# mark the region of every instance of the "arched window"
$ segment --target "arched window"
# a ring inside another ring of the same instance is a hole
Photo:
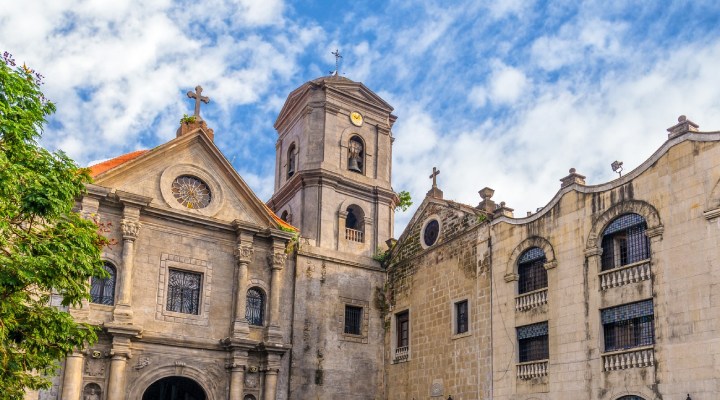
[[[532,247],[523,253],[518,260],[518,273],[519,277],[518,284],[518,293],[521,294],[541,289],[546,288],[548,283],[547,276],[547,272],[544,266],[547,260],[544,251],[538,247]]]
[[[365,155],[364,150],[364,146],[363,142],[359,136],[354,136],[349,140],[348,147],[348,169],[351,171],[356,172],[361,174],[364,173],[364,159]]]
[[[649,246],[649,241],[645,233],[647,228],[647,224],[644,218],[640,215],[631,213],[620,216],[610,223],[604,231],[602,239],[602,271],[608,270],[648,259],[650,257]]]
[[[285,210],[281,215],[281,219],[286,222],[290,222],[288,220],[288,215],[289,215],[287,210]]]
[[[290,146],[287,153],[287,177],[288,179],[294,175],[296,170],[296,147],[294,143],[290,145]]]
[[[642,397],[634,395],[628,395],[620,397],[616,400],[644,400]]]
[[[364,242],[364,212],[358,205],[351,205],[346,210],[347,213],[345,221],[346,235],[347,240],[359,242]]]
[[[246,308],[246,319],[250,325],[263,326],[264,318],[265,296],[262,290],[258,288],[251,288],[247,291]]]
[[[107,262],[103,265],[103,269],[110,275],[106,278],[91,277],[91,302],[99,304],[112,305],[114,304],[114,293],[116,278],[116,270],[114,266]]]

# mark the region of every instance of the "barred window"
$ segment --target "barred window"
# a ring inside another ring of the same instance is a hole
[[[654,312],[652,300],[647,300],[638,302],[601,310],[601,320],[603,325],[605,348],[606,352],[650,345],[654,344]]]
[[[91,302],[99,304],[110,305],[114,305],[114,297],[116,277],[116,270],[114,266],[108,263],[105,263],[102,268],[110,275],[106,278],[92,277],[91,282],[91,288],[90,292],[91,296]]]
[[[527,362],[531,361],[544,360],[549,358],[548,334],[548,322],[543,322],[535,324],[518,327],[517,332],[519,352],[519,362]]]
[[[362,319],[362,314],[363,310],[362,307],[359,307],[347,305],[345,307],[345,320],[344,333],[348,334],[357,335],[361,335]]]
[[[409,346],[409,314],[407,310],[396,315],[397,345],[396,347],[405,347]]]
[[[518,260],[518,273],[519,277],[518,284],[518,294],[526,293],[544,288],[548,286],[547,276],[547,272],[544,267],[547,260],[544,251],[537,247],[533,247],[524,252]]]
[[[467,333],[469,329],[468,324],[468,300],[464,300],[459,302],[455,303],[455,334]]]
[[[647,259],[650,257],[649,246],[649,241],[645,233],[647,228],[647,224],[644,218],[637,214],[624,214],[610,223],[603,233],[602,246],[603,251],[602,256],[602,271],[608,270]]]
[[[247,291],[246,304],[246,319],[250,325],[263,326],[264,318],[265,296],[263,292],[258,288],[252,288]]]
[[[644,400],[642,397],[633,395],[628,395],[620,397],[616,400]]]
[[[167,310],[169,311],[199,315],[199,304],[201,285],[201,274],[178,270],[169,269],[169,279],[167,297]]]

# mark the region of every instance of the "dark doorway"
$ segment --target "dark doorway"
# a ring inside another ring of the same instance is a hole
[[[201,386],[191,379],[183,377],[166,377],[155,382],[146,389],[141,400],[206,400],[206,396],[204,391]]]

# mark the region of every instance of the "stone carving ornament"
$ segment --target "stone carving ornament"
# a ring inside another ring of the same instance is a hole
[[[85,367],[85,375],[93,377],[97,377],[104,376],[105,370],[105,361],[101,359],[97,359],[87,359]]]
[[[245,376],[245,383],[246,387],[251,388],[256,388],[258,384],[258,374],[250,372],[248,372]]]
[[[254,250],[252,246],[241,245],[236,248],[235,254],[238,262],[242,262],[247,263],[251,262],[254,254]]]
[[[274,253],[273,255],[269,257],[272,268],[277,269],[282,269],[285,265],[287,257],[288,256],[284,253]]]
[[[121,222],[121,227],[123,235],[123,239],[136,240],[141,224],[139,221],[128,219],[123,219]]]

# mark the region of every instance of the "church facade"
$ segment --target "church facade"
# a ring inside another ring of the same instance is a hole
[[[153,149],[133,152],[91,167],[95,180],[77,206],[77,211],[102,222],[112,243],[103,253],[110,278],[91,281],[92,300],[69,312],[78,320],[100,327],[100,341],[65,358],[51,390],[27,394],[32,399],[104,400],[169,399],[201,400],[352,399],[502,399],[543,400],[583,398],[609,400],[712,399],[720,389],[720,298],[715,293],[720,284],[720,132],[704,132],[684,117],[669,130],[668,140],[644,164],[613,182],[591,186],[573,168],[548,206],[518,219],[505,203],[496,204],[492,188],[480,189],[481,202],[476,206],[446,200],[437,183],[439,171],[433,171],[433,185],[397,242],[393,238],[394,211],[399,201],[391,186],[393,108],[361,83],[334,75],[305,83],[289,95],[274,125],[277,131],[274,194],[266,203],[257,198],[213,143],[214,133],[198,115],[201,88],[196,88],[196,119],[182,122],[176,138]]]
[[[585,399],[612,400],[715,399],[720,391],[720,297],[716,294],[720,278],[720,132],[700,132],[697,125],[681,116],[677,124],[668,129],[668,139],[645,163],[614,181],[592,186],[574,169],[560,181],[560,190],[545,207],[518,219],[506,204],[493,202],[494,190],[487,187],[479,191],[481,201],[476,207],[445,200],[437,186],[430,190],[395,247],[388,271],[388,293],[391,329],[386,337],[387,395],[388,399],[513,399],[528,400]]]

